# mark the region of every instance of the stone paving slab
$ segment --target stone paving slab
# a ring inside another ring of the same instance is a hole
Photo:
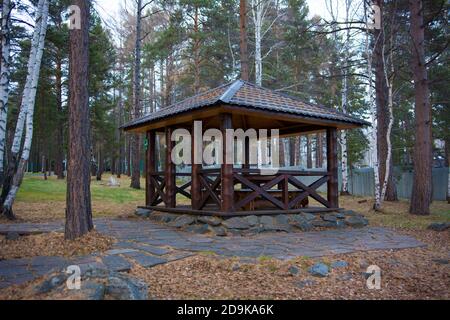
[[[107,255],[103,257],[102,258],[103,264],[110,270],[111,270],[115,272],[127,272],[131,270],[132,266],[132,264],[126,259],[120,256],[116,255]],[[128,254],[130,253],[129,251]]]
[[[148,268],[167,263],[169,261],[168,260],[153,256],[148,255],[144,253],[136,252],[132,253],[125,254],[126,257],[129,257],[136,261],[139,265],[145,268]]]
[[[314,258],[330,255],[350,253],[358,251],[383,250],[423,247],[424,244],[409,236],[400,235],[392,230],[382,227],[355,229],[317,231],[305,233],[268,233],[245,237],[241,236],[221,237],[185,233],[166,226],[159,225],[150,221],[137,221],[96,219],[94,223],[98,231],[119,239],[113,248],[102,256],[97,254],[76,258],[69,260],[59,257],[37,257],[29,259],[21,259],[0,261],[0,288],[24,283],[33,280],[50,272],[55,269],[63,269],[70,265],[79,265],[83,270],[94,266],[119,271],[126,271],[130,269],[133,261],[146,268],[185,258],[200,252],[213,252],[220,256],[231,257],[238,257],[242,259],[255,259],[262,256],[270,256],[278,259],[287,260],[302,256]],[[17,232],[23,235],[46,232],[63,232],[63,222],[54,222],[42,224],[12,224],[0,225],[0,234],[5,234],[9,232]]]

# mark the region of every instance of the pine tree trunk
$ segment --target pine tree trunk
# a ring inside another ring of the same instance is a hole
[[[301,137],[297,136],[299,137],[295,137],[295,166],[300,166],[301,162],[300,155],[301,141]]]
[[[248,53],[247,20],[247,11],[246,0],[240,0],[240,48],[241,70],[241,79],[245,81],[249,81],[249,62]]]
[[[69,240],[73,240],[82,236],[93,230],[90,184],[91,179],[90,174],[91,153],[90,144],[90,123],[89,102],[88,79],[89,55],[89,30],[90,0],[74,0],[74,4],[78,6],[81,10],[81,30],[74,29],[70,31],[70,69],[69,88],[70,92],[69,105],[69,137],[68,160],[67,183],[67,201],[65,234],[65,238]]]
[[[38,11],[36,25],[33,37],[26,82],[22,99],[22,103],[18,118],[14,140],[12,148],[12,161],[10,161],[8,168],[8,173],[5,179],[2,194],[2,213],[11,220],[15,218],[12,208],[25,173],[30,155],[33,133],[33,124],[35,101],[37,88],[47,29],[49,4],[48,0],[40,0],[38,6]],[[22,148],[21,144],[25,128],[25,136]],[[22,149],[21,156],[19,154]]]
[[[295,166],[295,154],[296,150],[295,145],[295,139],[296,138],[293,137],[289,138],[289,153],[290,161],[289,165],[291,166]]]
[[[323,143],[323,137],[322,133],[318,133],[316,136],[316,168],[323,168],[324,156],[323,158],[324,153],[323,152],[324,148]]]
[[[431,125],[432,121],[431,112],[430,95],[427,69],[425,60],[424,43],[424,33],[423,2],[420,0],[409,0],[411,15],[411,27],[412,51],[412,68],[414,76],[415,94],[415,135],[414,158],[414,169],[413,188],[411,202],[410,213],[417,215],[429,215],[432,198],[432,134]]]
[[[102,181],[102,176],[104,171],[104,167],[103,154],[100,146],[98,152],[98,157],[97,161],[98,161],[97,169],[96,180],[98,181]]]
[[[3,0],[1,27],[1,42],[0,85],[0,187],[3,183],[4,175],[4,170],[7,126],[8,106],[9,95],[10,75],[10,24],[11,4],[10,0]]]
[[[139,119],[141,112],[141,103],[140,99],[141,87],[141,40],[142,6],[142,0],[137,0],[136,30],[135,49],[134,74],[133,85],[133,106],[134,110],[133,115],[133,119]],[[132,164],[131,187],[135,189],[140,189],[140,137],[138,134],[134,134],[131,138],[131,150]]]
[[[56,93],[57,115],[56,142],[55,169],[55,173],[58,179],[62,181],[65,177],[64,166],[64,127],[63,118],[62,95],[62,60],[61,53],[59,49],[58,49],[56,60],[56,70],[55,74],[56,82]]]
[[[310,169],[313,167],[312,156],[311,138],[310,135],[307,135],[306,138],[307,156],[307,168]]]
[[[199,9],[197,5],[195,6],[194,23],[194,76],[194,94],[198,94],[200,90],[200,50],[199,29]]]

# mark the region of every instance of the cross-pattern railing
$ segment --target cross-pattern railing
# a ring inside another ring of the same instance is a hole
[[[235,206],[236,211],[249,207],[254,208],[252,204],[256,199],[261,199],[281,210],[288,210],[298,208],[306,200],[310,197],[329,209],[331,204],[316,191],[329,180],[329,174],[324,172],[282,171],[272,175],[266,176],[260,174],[260,170],[240,169],[235,169],[233,177],[236,183],[242,184],[242,190],[237,192],[246,196],[238,197]],[[298,179],[302,176],[318,177],[318,180],[307,186]]]
[[[200,210],[205,208],[205,206],[211,203],[217,205],[220,209],[221,205],[221,193],[220,189],[222,181],[221,176],[221,169],[204,169],[200,171],[199,179],[201,186],[201,192],[202,196],[201,201],[199,205]]]
[[[152,174],[148,177],[150,178],[155,191],[153,197],[150,201],[151,206],[157,206],[162,203],[167,203],[167,195],[165,173],[163,172],[159,172]],[[179,186],[177,180],[175,186],[176,194],[180,194],[189,199],[192,199],[191,194],[189,189],[192,184],[191,180]],[[176,178],[183,177],[191,177],[191,174],[187,173],[176,173]]]

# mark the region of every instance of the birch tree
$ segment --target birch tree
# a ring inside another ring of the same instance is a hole
[[[2,8],[1,27],[1,49],[0,82],[0,186],[3,182],[4,174],[4,160],[6,144],[6,132],[8,109],[10,74],[10,20],[12,5],[10,0],[3,0]]]
[[[345,23],[346,33],[344,41],[343,52],[344,57],[343,66],[343,71],[342,100],[341,111],[347,114],[348,108],[348,73],[350,54],[349,52],[350,48],[350,11],[352,0],[345,0],[345,12],[346,16]],[[350,195],[349,190],[348,157],[347,133],[344,129],[340,134],[341,158],[342,182],[341,195]]]
[[[33,122],[35,101],[37,88],[47,29],[49,4],[49,0],[40,0],[38,4],[36,19],[36,24],[32,40],[26,82],[22,97],[22,101],[16,127],[11,153],[12,155],[4,185],[2,192],[2,213],[10,219],[15,219],[12,209],[13,204],[23,179],[30,153],[33,135]],[[25,137],[22,147],[22,141],[25,129]],[[19,154],[22,149],[20,157]]]
[[[373,63],[373,51],[370,44],[371,33],[371,29],[379,26],[372,26],[369,24],[368,9],[364,1],[365,7],[366,29],[367,27],[365,49],[367,60],[368,93],[368,98],[367,98],[370,110],[372,126],[372,130],[370,136],[370,147],[374,169],[375,198],[374,210],[378,210],[381,208],[381,204],[382,200],[380,196],[379,162],[378,153],[378,115],[375,96],[374,94]],[[377,39],[373,40],[377,42]]]
[[[393,23],[391,23],[390,50],[387,58],[384,45],[382,51],[382,60],[384,67],[384,72],[385,80],[388,90],[387,100],[388,110],[388,123],[386,135],[387,152],[385,164],[385,171],[384,180],[379,183],[383,182],[382,183],[381,194],[380,196],[381,200],[385,200],[388,187],[389,181],[392,180],[392,174],[391,170],[392,164],[392,142],[391,136],[394,123],[394,115],[393,111],[394,105],[394,89],[395,71],[395,67],[393,59],[394,53],[393,48],[395,47],[394,43],[393,28]],[[390,66],[390,75],[388,69],[388,63]]]
[[[262,54],[262,42],[266,34],[268,33],[275,23],[283,14],[278,14],[269,24],[265,30],[263,31],[264,23],[267,19],[268,12],[271,8],[276,7],[273,0],[251,0],[251,5],[252,17],[254,25],[255,43],[255,81],[256,85],[261,86],[263,77],[263,62],[264,58],[268,56],[277,45],[277,44],[270,48],[264,56]]]

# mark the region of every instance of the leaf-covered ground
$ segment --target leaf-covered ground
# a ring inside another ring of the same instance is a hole
[[[42,256],[52,256],[71,257],[88,255],[93,253],[106,251],[110,249],[115,240],[112,238],[94,231],[75,241],[69,241],[64,239],[64,234],[60,233],[54,233],[34,235],[20,237],[18,240],[7,240],[5,236],[0,236],[0,260],[18,259]]]
[[[133,274],[146,280],[150,287],[149,296],[159,299],[450,299],[450,265],[442,263],[449,260],[449,232],[441,233],[423,231],[415,235],[430,245],[429,248],[388,251],[361,252],[318,259],[299,258],[292,261],[286,262],[265,258],[260,259],[255,263],[247,263],[234,259],[225,260],[208,255],[198,256],[148,270],[135,267]],[[340,269],[334,269],[328,278],[317,278],[310,275],[306,270],[317,261],[327,264],[342,260],[348,262],[349,267]],[[369,290],[363,274],[369,265],[378,265],[382,272],[381,290]],[[292,275],[289,269],[294,266],[300,271],[297,275]]]
[[[159,299],[450,299],[450,231],[439,233],[426,230],[429,224],[435,222],[450,222],[450,205],[445,202],[433,202],[431,217],[421,217],[408,215],[408,202],[385,203],[383,212],[372,212],[372,199],[357,197],[341,197],[341,206],[365,214],[373,226],[385,226],[415,237],[427,244],[427,248],[387,251],[362,252],[313,260],[305,257],[286,262],[275,260],[265,257],[252,261],[244,261],[237,259],[225,259],[206,253],[150,269],[134,268],[131,273],[145,280],[149,285],[149,297]],[[51,178],[47,181],[35,176],[27,176],[15,207],[15,212],[20,218],[19,222],[29,221],[40,222],[64,218],[65,183]],[[23,238],[12,247],[4,250],[4,238],[0,238],[0,259],[31,256],[37,254],[69,256],[105,250],[112,239],[97,236],[73,246],[64,244],[62,235],[52,234]],[[107,187],[108,177],[101,182],[94,181],[92,185],[94,217],[112,217],[132,215],[134,208],[144,202],[144,191],[130,190],[128,178],[121,179],[119,188]],[[45,296],[36,297],[32,289],[35,283],[0,291],[0,299],[51,299],[57,297]],[[308,267],[317,262],[328,264],[340,260],[346,261],[350,266],[333,270],[328,278],[315,278],[307,272]],[[368,290],[363,274],[369,265],[378,265],[382,271],[382,290]],[[300,272],[295,276],[289,270],[296,267]]]

